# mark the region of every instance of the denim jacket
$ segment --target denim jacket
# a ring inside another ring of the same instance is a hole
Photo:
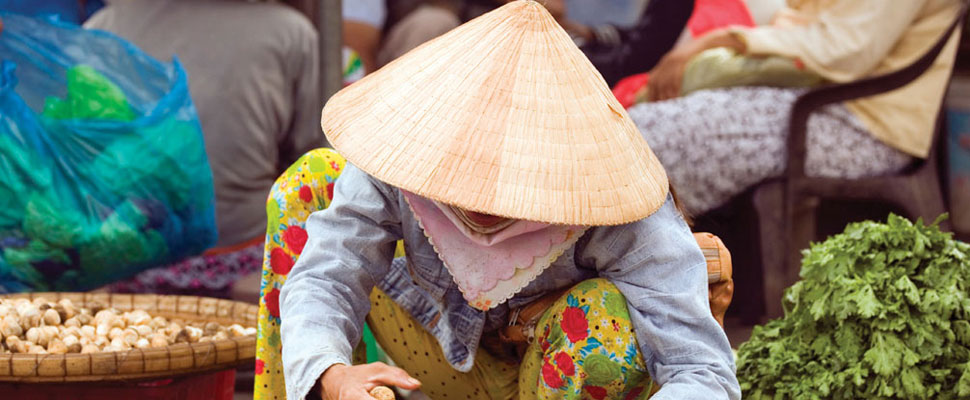
[[[400,191],[348,164],[336,184],[334,198],[329,208],[312,214],[307,221],[308,241],[280,293],[282,353],[288,399],[303,399],[328,366],[338,363],[350,365],[353,347],[360,341],[365,317],[370,307],[368,295],[376,285],[406,310],[438,340],[450,365],[462,372],[471,370],[480,338],[505,320],[509,309],[524,305],[544,294],[598,276],[611,280],[626,298],[640,349],[651,377],[662,387],[653,399],[740,399],[740,395],[731,348],[724,332],[712,316],[708,302],[706,262],[689,229],[670,198],[656,213],[642,220],[619,226],[591,227],[578,242],[529,285],[503,305],[484,313],[469,306],[415,219]],[[392,260],[396,241],[404,238],[407,259]]]

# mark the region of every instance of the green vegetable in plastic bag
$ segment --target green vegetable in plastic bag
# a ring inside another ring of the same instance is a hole
[[[86,65],[78,65],[67,70],[67,99],[61,99],[54,97],[47,97],[42,115],[46,117],[57,119],[100,119],[120,121],[131,121],[135,119],[135,115],[121,89],[91,67]]]
[[[90,290],[156,266],[165,265],[200,253],[216,242],[213,187],[198,116],[190,98],[186,74],[177,61],[161,63],[122,39],[70,25],[1,12],[5,28],[0,38],[0,181],[0,292],[39,290],[77,291]]]
[[[46,165],[38,160],[35,154],[16,143],[8,137],[0,135],[0,228],[7,228],[19,225],[24,216],[27,199],[23,194],[29,192],[28,188],[39,186],[48,188],[51,184],[51,171]]]
[[[110,183],[115,192],[165,199],[172,208],[180,209],[194,199],[200,199],[192,190],[193,176],[203,176],[209,174],[208,165],[203,162],[206,157],[201,137],[193,125],[170,119],[162,121],[156,126],[144,128],[145,137],[125,136],[117,139],[98,156],[90,166],[92,173]],[[156,179],[162,171],[168,179]],[[201,166],[193,169],[192,166]]]

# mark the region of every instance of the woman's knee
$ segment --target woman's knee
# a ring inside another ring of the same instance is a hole
[[[625,298],[613,284],[605,279],[591,279],[578,284],[565,293],[544,315],[537,327],[537,338],[531,349],[538,363],[536,383],[540,398],[628,398],[638,398],[641,392],[648,392],[650,381],[637,344]]]

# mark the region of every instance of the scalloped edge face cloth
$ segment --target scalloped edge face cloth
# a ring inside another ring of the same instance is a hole
[[[544,7],[533,0],[519,0],[507,4],[426,43],[334,95],[323,110],[322,127],[335,149],[354,165],[383,182],[418,195],[463,209],[502,217],[564,225],[616,225],[639,220],[655,212],[666,199],[668,184],[665,172],[632,121],[610,91],[603,78]]]
[[[571,225],[555,225],[519,220],[493,235],[486,241],[471,237],[434,202],[403,190],[406,201],[444,265],[448,269],[469,305],[480,310],[487,310],[503,303],[529,284],[576,242],[585,231],[587,227]]]

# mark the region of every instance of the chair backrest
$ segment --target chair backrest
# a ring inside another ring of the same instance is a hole
[[[967,14],[969,2],[962,0],[962,6],[955,19],[932,47],[921,57],[906,67],[893,72],[848,83],[823,86],[804,94],[797,99],[793,106],[789,122],[789,135],[788,142],[789,156],[786,174],[789,179],[804,177],[804,166],[807,149],[806,143],[807,123],[811,112],[825,105],[871,96],[896,90],[912,82],[923,74],[931,67],[953,35],[962,24]],[[940,131],[940,122],[938,118],[929,160],[935,160]]]

